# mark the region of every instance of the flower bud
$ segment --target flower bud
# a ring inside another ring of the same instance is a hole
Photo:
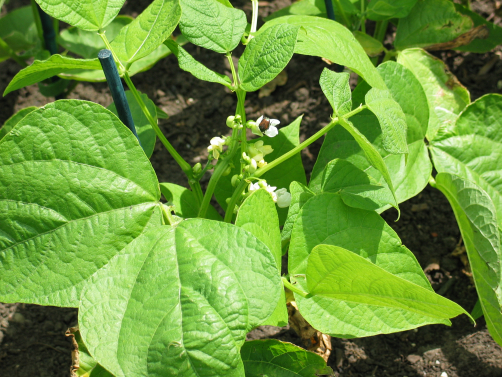
[[[231,179],[231,184],[233,187],[237,187],[238,183],[239,184],[241,180],[238,175],[234,175]]]
[[[242,158],[246,163],[250,163],[251,162],[251,158],[245,153],[247,152],[243,152],[242,154]]]
[[[202,170],[201,164],[199,163],[198,163],[194,165],[192,169],[195,174],[199,174]]]
[[[235,116],[228,116],[226,122],[227,127],[232,128],[234,128],[235,124]]]
[[[228,166],[226,170],[222,173],[222,176],[226,176],[230,174],[232,170],[232,167],[230,166]]]

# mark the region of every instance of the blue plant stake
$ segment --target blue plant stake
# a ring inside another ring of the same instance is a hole
[[[141,145],[133,120],[131,112],[128,104],[123,86],[111,51],[107,49],[103,49],[97,54],[100,61],[116,107],[119,118],[133,133],[136,137]]]
[[[56,36],[53,25],[51,17],[42,10],[37,3],[37,8],[39,15],[42,27],[44,40],[45,44],[45,48],[49,51],[51,55],[57,54],[58,50],[56,40]]]
[[[325,0],[325,4],[327,12],[327,15],[329,19],[335,21],[335,16],[333,4],[332,0]]]

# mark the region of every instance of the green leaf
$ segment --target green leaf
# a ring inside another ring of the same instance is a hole
[[[131,131],[125,127],[115,115],[98,104],[75,100],[60,100],[27,114],[0,142],[0,273],[3,283],[0,287],[0,301],[5,302],[24,302],[48,305],[76,307],[83,287],[89,277],[147,228],[161,225],[162,218],[159,206],[160,193],[154,170]]]
[[[362,47],[350,31],[342,25],[331,20],[308,16],[285,16],[273,20],[266,23],[258,32],[262,32],[278,24],[283,24],[296,25],[300,27],[294,53],[321,57],[343,66],[346,66],[361,76],[373,87],[381,89],[386,89],[385,84],[366,54]]]
[[[8,119],[6,121],[0,129],[0,140],[9,132],[11,131],[13,127],[27,115],[33,111],[37,109],[37,107],[31,106],[33,107],[28,107],[23,109],[19,111]]]
[[[354,124],[376,148],[385,161],[399,202],[400,203],[418,194],[427,184],[432,170],[432,166],[427,149],[423,141],[429,120],[429,110],[425,94],[420,83],[410,70],[401,65],[394,62],[387,62],[378,66],[378,71],[389,89],[393,97],[401,107],[406,116],[407,130],[407,141],[409,153],[405,162],[405,156],[390,154],[383,149],[381,130],[377,119],[370,111],[366,110],[350,118]],[[387,186],[382,174],[369,163],[363,151],[351,135],[340,127],[335,127],[326,137],[313,170],[309,187],[316,192],[320,192],[322,183],[323,171],[328,163],[337,158],[346,160],[365,172],[381,185]],[[363,103],[366,91],[370,89],[369,85],[363,82],[353,91],[353,101],[355,107]],[[391,203],[393,199],[390,190],[387,190],[386,199],[382,198],[378,200],[372,199],[377,202]],[[388,204],[379,208],[377,213],[389,208]],[[413,96],[408,95],[413,92]]]
[[[13,10],[0,19],[0,36],[9,47],[16,53],[26,52],[40,46],[40,40],[39,40],[31,6],[26,6]],[[9,57],[8,52],[0,51],[0,59]]]
[[[368,56],[373,57],[378,55],[385,50],[383,45],[381,42],[365,33],[358,31],[354,31],[353,34],[354,36],[361,45]]]
[[[473,26],[472,20],[456,11],[453,2],[448,0],[420,0],[416,4],[407,17],[401,19],[399,22],[394,43],[396,49],[401,50],[413,47],[425,47],[434,44],[448,42],[456,38],[470,30]]]
[[[66,0],[62,1],[58,0],[36,0],[44,12],[53,17],[86,31],[98,31],[106,27],[117,15],[124,4],[125,0]]]
[[[502,28],[499,26],[486,20],[486,19],[474,12],[466,8],[459,4],[455,4],[455,7],[458,12],[469,17],[473,20],[474,24],[473,26],[477,27],[481,25],[485,25],[490,33],[486,39],[476,39],[467,45],[455,48],[456,50],[461,51],[467,51],[477,53],[485,53],[492,50],[498,45],[502,44]]]
[[[281,284],[274,259],[267,247],[248,232],[231,224],[202,219],[189,219],[174,227],[166,226],[144,233],[120,252],[106,267],[95,274],[82,294],[79,312],[79,323],[82,336],[90,352],[97,361],[116,376],[164,376],[168,375],[187,376],[243,376],[244,372],[239,350],[245,340],[246,333],[264,321],[274,308],[279,296]],[[106,331],[107,341],[103,342],[102,335]]]
[[[501,177],[502,161],[501,155],[502,147],[502,96],[497,94],[489,94],[480,98],[468,106],[458,118],[454,127],[443,138],[432,141],[430,149],[436,170],[440,173],[450,173],[472,182],[488,193],[496,208],[500,228],[502,229],[502,181]]]
[[[183,218],[198,218],[199,207],[197,204],[197,199],[195,194],[190,190],[184,187],[170,183],[160,183],[160,190],[170,205],[174,205],[174,210],[175,214]],[[220,221],[222,220],[222,218],[213,206],[209,205],[206,215],[208,219]]]
[[[278,189],[290,187],[291,182],[296,181],[306,185],[306,178],[300,154],[299,153],[284,162],[266,173],[260,178],[265,179],[269,185],[277,187]],[[265,145],[271,145],[274,151],[264,158],[269,163],[299,145],[299,137],[300,125],[302,117],[299,117],[286,127],[279,128],[279,134],[272,138],[265,136],[251,140],[250,144],[262,139]],[[215,191],[215,196],[218,202],[223,209],[227,208],[226,199],[232,196],[235,189],[231,184],[231,178],[235,171],[230,174],[221,178]],[[287,208],[277,208],[280,226],[284,224],[288,212]],[[232,162],[236,167],[240,167],[240,157],[238,153]]]
[[[410,12],[417,2],[417,0],[374,0],[369,2],[367,10],[367,18],[376,21],[388,20],[392,18],[402,18],[407,16]]]
[[[293,181],[290,185],[291,202],[290,204],[286,221],[284,224],[281,234],[281,243],[285,254],[287,250],[286,247],[290,240],[293,226],[300,211],[304,204],[312,197],[316,195],[316,194],[303,184],[299,182]]]
[[[319,81],[322,89],[330,104],[334,111],[333,115],[338,117],[346,114],[351,111],[352,105],[351,92],[349,82],[350,75],[346,72],[339,73],[332,71],[327,68],[324,68]]]
[[[289,251],[289,270],[292,283],[307,292],[307,285],[304,276],[307,272],[307,266],[310,253],[315,246],[322,244],[341,247],[359,255],[387,272],[432,292],[433,291],[414,255],[403,245],[397,235],[376,212],[348,207],[337,193],[323,193],[312,198],[304,205],[293,229]],[[345,338],[375,335],[379,333],[388,333],[412,328],[431,323],[451,324],[448,320],[414,313],[407,310],[385,308],[353,302],[340,302],[327,297],[316,296],[309,298],[304,298],[294,295],[301,313],[312,326],[320,331]],[[358,277],[362,279],[363,275],[353,275]]]
[[[370,142],[363,133],[362,133],[349,121],[341,118],[340,123],[350,134],[363,151],[368,161],[373,167],[379,171],[386,183],[392,194],[393,202],[388,204],[394,206],[400,214],[398,203],[399,203],[393,185],[391,177],[386,164],[379,152]]]
[[[404,154],[408,153],[408,149],[406,140],[407,130],[406,117],[398,103],[394,99],[389,90],[383,90],[372,88],[366,95],[365,100],[368,107],[377,117],[382,128],[383,144],[383,148],[388,152],[394,154]]]
[[[148,158],[152,157],[156,141],[156,134],[142,110],[133,93],[129,90],[125,92],[131,112],[134,124],[143,149]],[[156,122],[157,122],[156,107],[152,100],[150,100],[146,94],[139,92],[140,96]],[[115,103],[112,103],[106,108],[118,116]]]
[[[372,177],[351,163],[344,160],[336,159],[328,163],[324,171],[321,190],[323,192],[328,192],[339,193],[344,203],[352,207],[370,210],[376,210],[388,203],[388,197],[384,186],[379,185]]]
[[[76,27],[70,27],[70,28],[63,30],[58,37],[58,41],[63,47],[69,51],[79,55],[86,59],[92,59],[96,58],[100,50],[106,48],[104,43],[99,34],[94,31],[85,31]],[[122,28],[132,22],[133,18],[126,16],[117,16],[104,30],[108,40],[111,41],[117,36]]]
[[[270,194],[265,189],[260,189],[250,195],[242,204],[239,209],[235,224],[251,233],[268,247],[274,257],[277,266],[279,277],[282,263],[281,240],[281,236],[279,228],[279,220],[275,204]],[[286,299],[284,290],[281,290],[281,295],[275,310],[269,318],[261,325],[282,326],[288,325],[288,314],[286,306]]]
[[[408,312],[413,316],[436,319],[439,323],[462,314],[468,314],[459,305],[435,293],[427,287],[423,287],[410,282],[389,272],[356,253],[337,246],[321,244],[315,247],[310,254],[306,274],[306,278],[309,295],[325,297],[333,300],[333,305],[339,306],[348,305],[364,305],[374,310],[387,309],[390,313],[394,310]],[[336,315],[337,307],[324,308],[331,311]],[[401,325],[400,320],[395,320],[396,325]],[[324,328],[329,329],[330,324],[325,324]]]
[[[113,41],[111,45],[118,58],[124,63],[128,65],[148,55],[154,51],[169,37],[176,27],[181,17],[181,9],[179,0],[155,0],[133,21],[122,28],[120,32]]]
[[[49,59],[41,61],[36,59],[33,64],[23,69],[17,73],[4,91],[4,96],[13,91],[42,81],[46,79],[64,72],[83,69],[102,69],[98,59],[76,59],[63,56],[57,54],[51,56]]]
[[[497,225],[497,215],[494,205],[487,193],[473,183],[457,176],[445,173],[439,173],[436,178],[436,186],[448,199],[454,211],[465,245],[479,298],[488,329],[493,338],[498,344],[502,346],[502,305],[500,232]]]
[[[332,371],[321,356],[303,349],[292,344],[273,339],[246,341],[241,350],[241,356],[243,360],[246,374],[246,377],[260,377],[264,376],[285,377],[315,377],[321,375],[331,375]]]
[[[256,91],[264,85],[274,79],[286,66],[292,58],[298,33],[299,26],[284,24],[279,24],[272,27],[268,28],[250,41],[239,60],[238,67],[238,73],[240,80],[240,87],[244,90],[248,92]]]
[[[472,316],[474,320],[476,320],[483,316],[483,311],[482,309],[480,300],[478,299],[474,307],[471,312],[471,316]]]
[[[180,29],[184,36],[191,42],[197,45],[214,51],[220,53],[225,53],[230,52],[236,48],[239,43],[247,25],[245,13],[241,10],[229,7],[215,0],[181,0],[182,12],[182,17],[180,21]]]
[[[181,69],[190,73],[199,79],[205,81],[218,83],[223,85],[229,88],[232,88],[232,84],[230,79],[225,75],[216,72],[211,70],[196,60],[184,49],[173,40],[169,40],[164,43],[176,56],[178,60],[178,63]]]

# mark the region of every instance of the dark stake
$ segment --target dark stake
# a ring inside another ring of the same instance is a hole
[[[327,15],[329,19],[335,21],[335,16],[333,4],[332,0],[325,0],[325,4],[327,12]]]
[[[119,118],[133,133],[141,144],[133,121],[131,112],[128,104],[123,86],[118,72],[117,67],[112,55],[111,51],[107,49],[103,49],[97,54],[100,61],[116,107]]]

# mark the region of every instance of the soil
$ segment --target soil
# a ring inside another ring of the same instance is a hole
[[[491,339],[483,319],[479,319],[475,328],[464,315],[452,320],[453,326],[434,325],[400,333],[356,339],[332,339],[333,352],[328,362],[338,376],[374,376],[411,377],[434,376],[465,377],[502,376],[502,348]],[[145,93],[160,107],[170,115],[169,119],[160,121],[160,126],[167,137],[184,158],[193,164],[206,159],[208,142],[211,137],[229,133],[224,120],[235,111],[236,96],[219,85],[202,82],[179,70],[176,60],[171,56],[161,61],[150,71],[136,75],[133,79],[139,90]],[[440,192],[429,187],[420,194],[401,205],[401,220],[395,223],[396,213],[391,209],[382,215],[396,231],[406,246],[413,251],[436,290],[468,310],[472,309],[476,301],[476,292],[464,262],[465,254],[459,253],[460,233],[448,202]],[[45,376],[68,377],[71,363],[70,343],[63,333],[77,321],[77,310],[73,309],[20,304],[0,304],[0,376],[11,377]],[[295,55],[286,70],[288,78],[286,84],[277,88],[271,96],[260,98],[257,92],[248,95],[245,106],[248,117],[252,119],[264,114],[287,124],[304,113],[300,139],[307,138],[329,122],[330,107],[318,84],[320,73],[327,64],[318,58]],[[436,53],[470,91],[473,100],[486,93],[502,93],[502,50],[500,46],[487,54],[473,54],[450,51]],[[0,124],[17,111],[27,106],[41,106],[53,100],[42,96],[35,85],[12,93],[0,100]],[[159,142],[151,160],[160,180],[187,186],[187,181],[178,166]],[[91,100],[106,106],[112,102],[106,84],[79,83],[69,98]],[[229,74],[229,67],[224,56],[187,44],[186,49],[198,60],[216,71]],[[300,340],[291,329],[266,326],[250,332],[248,339],[271,337],[299,344]],[[472,1],[473,10],[501,26],[501,1]],[[9,60],[0,64],[0,88],[2,92],[20,66]],[[320,140],[301,153],[307,173],[311,171],[321,144]],[[121,12],[135,16],[145,8],[150,1],[130,0]],[[260,2],[262,17],[289,4],[290,0]],[[236,6],[250,13],[251,3],[243,0],[234,2]],[[30,0],[17,0],[6,5],[8,10],[27,4]],[[201,182],[208,183],[208,173]],[[242,49],[233,54],[239,57]]]

